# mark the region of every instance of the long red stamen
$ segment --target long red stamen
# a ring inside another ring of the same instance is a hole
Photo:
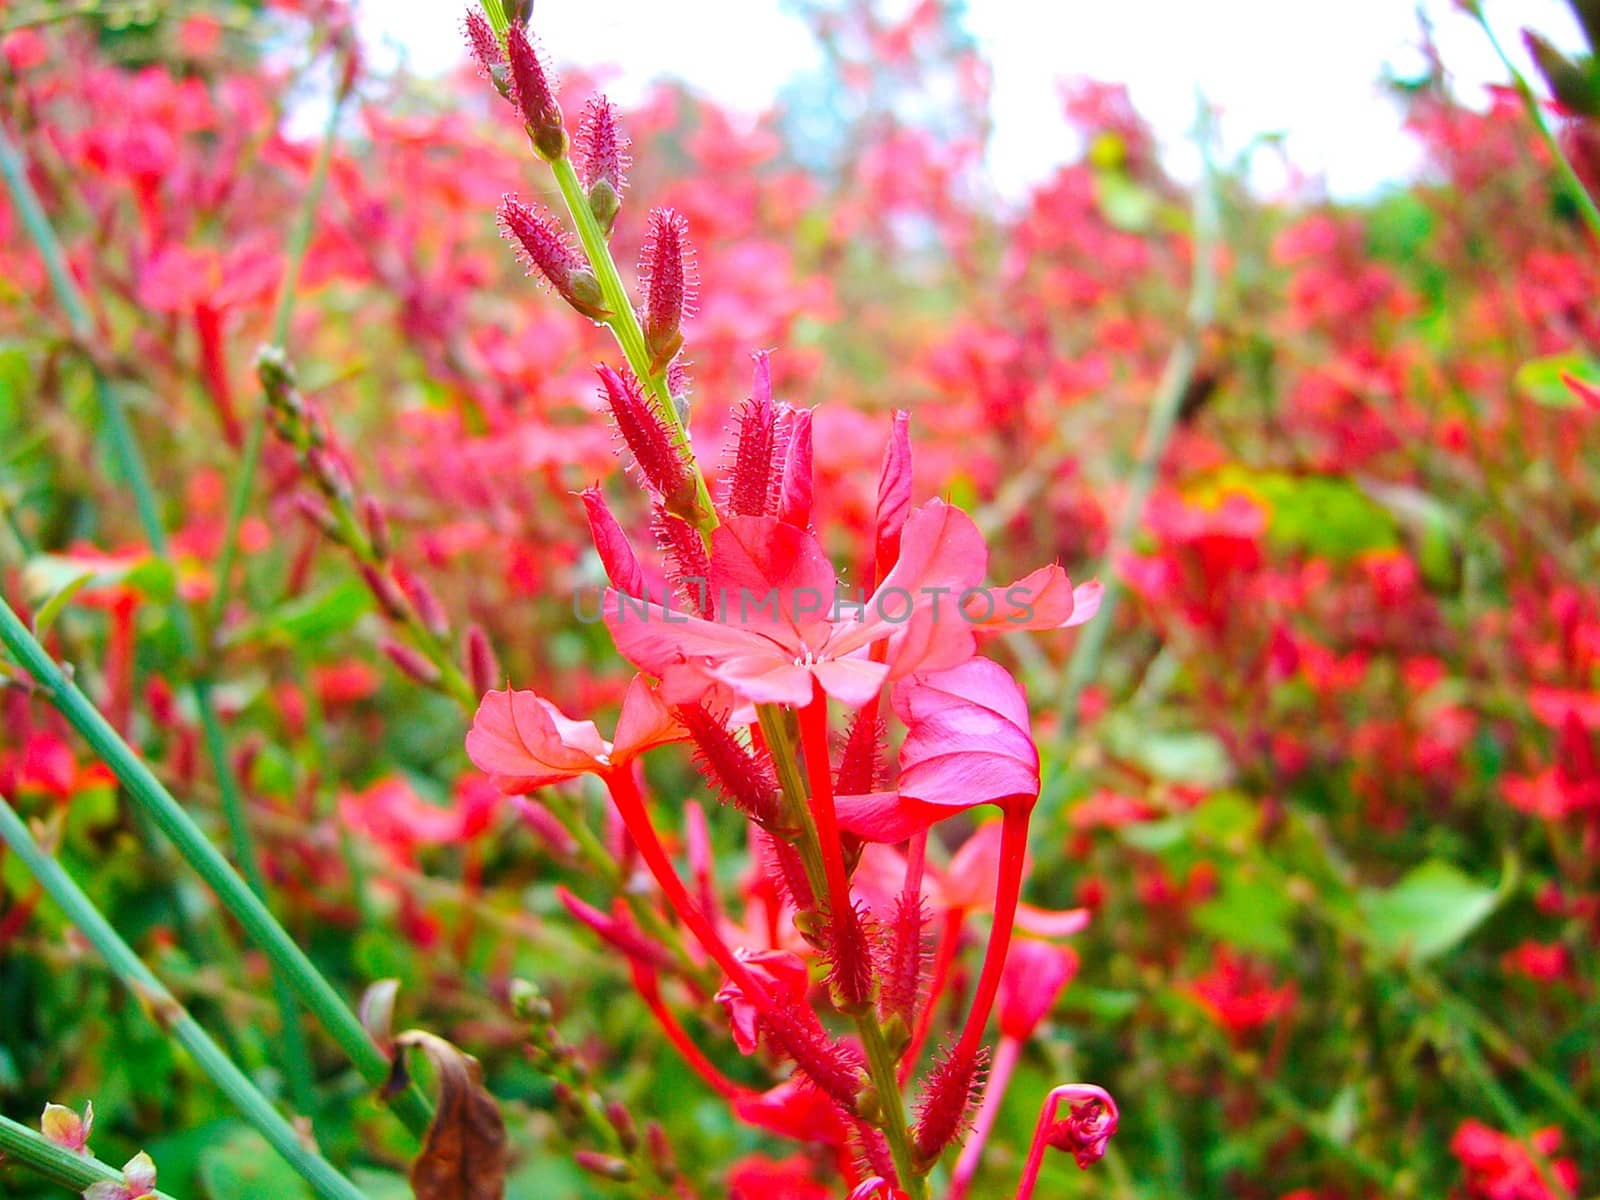
[[[980,1048],[985,1028],[996,997],[1011,939],[1024,871],[1030,810],[1025,807],[1007,808],[1003,817],[1000,853],[1001,858],[996,893],[994,920],[978,984],[957,1051],[958,1055],[975,1055]]]

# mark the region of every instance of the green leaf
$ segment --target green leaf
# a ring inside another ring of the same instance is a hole
[[[253,1130],[239,1129],[220,1142],[202,1151],[198,1164],[198,1173],[204,1193],[214,1200],[313,1200],[313,1195],[299,1175]]]
[[[1377,952],[1399,962],[1420,963],[1452,950],[1484,922],[1499,904],[1507,887],[1493,888],[1480,884],[1449,863],[1434,858],[1411,871],[1395,885],[1386,889],[1364,889],[1357,901],[1364,924],[1364,937]]]
[[[289,601],[271,612],[262,620],[261,629],[300,644],[314,644],[351,629],[372,604],[366,586],[355,580],[347,580],[335,586]]]
[[[23,568],[23,587],[34,612],[34,630],[41,636],[76,595],[90,587],[126,586],[148,597],[162,599],[171,595],[175,578],[171,565],[149,555],[119,560],[85,556],[46,554],[31,558]]]
[[[1513,379],[1514,388],[1521,394],[1539,404],[1554,408],[1576,408],[1580,402],[1561,377],[1567,373],[1584,383],[1600,386],[1600,364],[1580,352],[1574,350],[1529,360],[1521,365]]]
[[[1295,906],[1280,884],[1236,870],[1226,876],[1219,894],[1213,899],[1199,906],[1194,912],[1195,923],[1200,929],[1233,946],[1266,954],[1279,955],[1288,953],[1293,947],[1290,925]]]

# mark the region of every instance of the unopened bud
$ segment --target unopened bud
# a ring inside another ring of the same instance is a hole
[[[548,73],[522,25],[513,24],[507,32],[506,47],[511,85],[511,98],[523,121],[535,150],[545,159],[552,161],[565,157],[568,147],[568,140],[559,106]]]
[[[651,211],[638,269],[639,280],[644,296],[643,333],[652,357],[651,368],[653,372],[666,367],[682,347],[681,321],[694,312],[696,277],[687,237],[687,221],[673,209],[659,208]]]
[[[611,1101],[606,1104],[605,1109],[606,1118],[617,1134],[621,1148],[627,1154],[631,1155],[638,1149],[640,1140],[637,1126],[626,1106],[617,1101]]]
[[[438,683],[441,676],[438,667],[417,651],[408,645],[389,639],[384,639],[380,646],[385,655],[405,674],[425,686],[432,686]]]
[[[659,1178],[666,1183],[671,1183],[677,1178],[678,1168],[670,1143],[662,1126],[657,1122],[651,1121],[646,1130],[646,1142],[652,1167]]]
[[[554,217],[541,207],[527,204],[515,196],[507,195],[500,201],[499,218],[502,233],[514,242],[530,275],[536,272],[572,307],[593,321],[604,321],[610,316],[597,280],[571,245],[565,233]]]
[[[389,559],[392,547],[387,516],[381,502],[371,496],[362,497],[360,505],[361,517],[374,555],[381,560]]]
[[[370,564],[362,563],[358,569],[363,580],[387,617],[396,621],[404,621],[409,608],[404,594],[389,575]]]
[[[423,626],[437,638],[442,639],[449,637],[450,625],[448,614],[434,592],[423,580],[401,564],[397,563],[392,567],[394,578],[410,602]]]
[[[466,632],[464,651],[466,674],[475,693],[480,696],[495,688],[501,681],[501,669],[491,642],[481,626],[473,623]]]
[[[344,544],[345,536],[333,514],[321,500],[307,493],[302,492],[295,495],[294,502],[298,510],[325,536],[336,543]]]
[[[633,1167],[622,1159],[588,1150],[579,1150],[574,1153],[574,1161],[583,1169],[601,1178],[618,1182],[628,1182],[636,1179],[636,1173]]]

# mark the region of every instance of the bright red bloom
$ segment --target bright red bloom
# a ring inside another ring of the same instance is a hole
[[[1575,1163],[1570,1159],[1554,1159],[1550,1164],[1555,1180],[1564,1190],[1558,1193],[1548,1187],[1528,1148],[1512,1136],[1500,1133],[1475,1119],[1461,1123],[1451,1142],[1451,1150],[1461,1162],[1465,1178],[1466,1196],[1473,1200],[1557,1200],[1578,1194],[1579,1177]],[[1531,1140],[1534,1149],[1548,1160],[1554,1155],[1561,1143],[1560,1131],[1552,1127],[1533,1132]]]

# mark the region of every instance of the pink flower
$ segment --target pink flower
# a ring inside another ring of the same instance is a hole
[[[46,1105],[41,1120],[41,1131],[46,1139],[77,1154],[85,1156],[89,1155],[88,1141],[92,1133],[94,1114],[92,1102],[87,1102],[82,1118],[70,1108],[50,1102]]]
[[[607,775],[650,748],[681,739],[682,731],[653,689],[636,676],[625,694],[614,743],[603,740],[593,722],[568,719],[555,705],[531,691],[491,691],[483,697],[465,742],[469,758],[504,794],[526,794],[545,786],[586,774]]]
[[[744,701],[802,706],[811,702],[814,686],[847,705],[861,707],[873,699],[886,681],[956,667],[976,654],[977,638],[1007,632],[1069,627],[1088,619],[1098,607],[1099,585],[1072,586],[1059,566],[1046,567],[1004,588],[984,588],[988,549],[970,517],[936,499],[913,511],[902,530],[897,562],[870,597],[850,599],[840,590],[834,569],[811,533],[772,516],[729,516],[712,534],[708,579],[694,582],[707,589],[715,617],[711,621],[607,591],[603,613],[620,652],[642,670],[659,677],[671,702],[695,701],[719,684]]]
[[[841,826],[868,841],[898,842],[950,815],[984,804],[1031,807],[1039,792],[1039,756],[1031,736],[1025,692],[999,664],[984,658],[972,658],[953,668],[903,679],[892,691],[892,705],[908,730],[901,749],[898,791],[838,798]]]

